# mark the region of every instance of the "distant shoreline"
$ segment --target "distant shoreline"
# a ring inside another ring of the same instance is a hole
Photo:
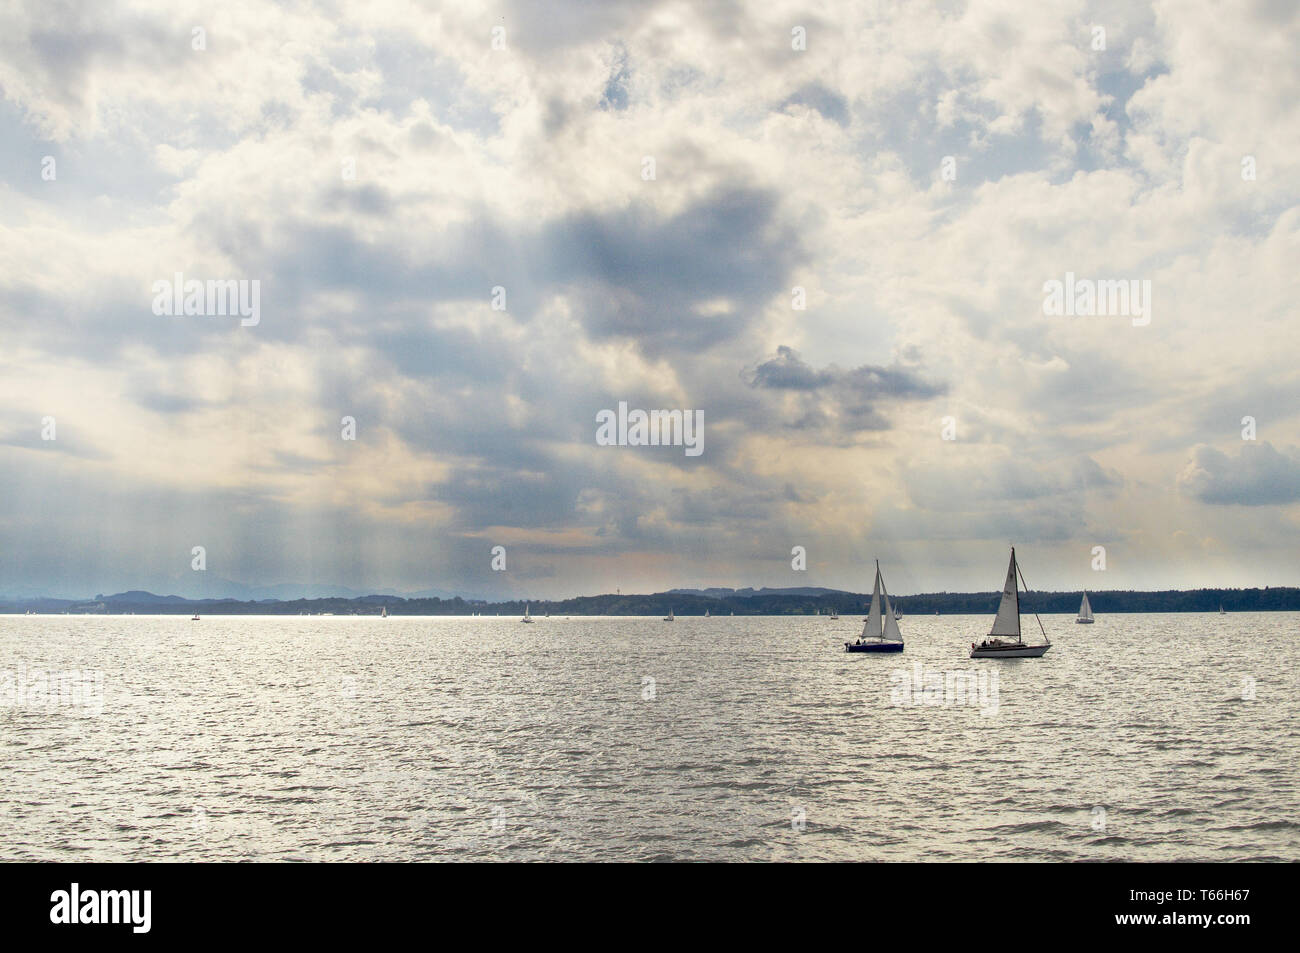
[[[802,616],[829,615],[833,610],[847,616],[863,615],[871,594],[823,591],[811,595],[744,590],[749,594],[726,596],[678,592],[637,595],[610,594],[555,600],[524,599],[496,602],[378,595],[287,600],[188,599],[136,591],[82,600],[0,600],[0,614],[151,615],[300,615],[377,616],[386,608],[389,616],[521,616],[527,604],[533,616],[666,616],[670,609],[676,617],[703,616],[707,610],[712,616]],[[1300,611],[1300,587],[1271,587],[1262,589],[1210,589],[1153,591],[1087,590],[1093,610],[1096,614],[1174,612],[1217,613],[1221,605],[1227,612]],[[902,618],[913,615],[978,615],[996,612],[1000,592],[978,593],[933,593],[894,597],[892,602]],[[1022,612],[1049,615],[1076,614],[1083,591],[1069,592],[1030,592],[1021,597]]]

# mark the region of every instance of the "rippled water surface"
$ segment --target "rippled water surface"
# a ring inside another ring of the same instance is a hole
[[[540,618],[529,627],[512,618],[136,617],[0,617],[0,672],[9,673],[0,707],[0,851],[5,859],[156,860],[710,859],[723,860],[1032,860],[1299,859],[1297,703],[1300,613],[1213,615],[1112,615],[1087,628],[1065,617],[1044,617],[1054,648],[1040,660],[970,661],[965,650],[991,624],[988,617],[906,617],[904,656],[847,655],[840,646],[860,629],[861,617],[740,618]],[[975,704],[903,704],[918,662],[923,674],[997,672]],[[27,688],[49,672],[100,673],[102,691],[55,699]]]

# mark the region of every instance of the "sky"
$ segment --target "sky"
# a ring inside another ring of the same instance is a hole
[[[1014,542],[1030,587],[1061,590],[1296,585],[1299,573],[1300,273],[1300,8],[1289,2],[829,3],[743,2],[235,3],[0,3],[0,594],[90,595],[136,588],[191,596],[346,589],[543,598],[701,586],[820,586],[869,591],[877,558],[893,593],[996,590]],[[597,416],[620,406],[702,413],[702,449],[598,443]],[[257,314],[156,314],[157,286],[183,280],[258,282]],[[1142,294],[1101,314],[1049,314],[1046,288],[1073,280],[1121,282]]]

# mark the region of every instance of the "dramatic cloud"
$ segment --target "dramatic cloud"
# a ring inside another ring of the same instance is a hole
[[[1019,539],[1036,586],[1082,586],[1094,546],[1107,546],[1109,587],[1294,584],[1300,493],[1292,444],[1299,424],[1300,289],[1300,13],[1286,4],[1089,3],[924,5],[742,3],[696,6],[664,0],[279,5],[239,0],[217,7],[142,1],[6,6],[0,29],[0,590],[84,594],[132,586],[207,593],[291,584],[529,596],[694,585],[869,585],[868,558],[887,559],[899,591],[994,587],[1006,542]],[[595,444],[596,415],[618,406],[703,411],[705,452]],[[1071,318],[1044,313],[1043,285],[1067,277],[1152,283],[1149,325],[1124,314]],[[259,282],[261,317],[153,313],[154,283],[183,278]],[[192,546],[208,548],[210,577],[189,570]],[[491,546],[508,546],[510,571],[490,570]],[[791,546],[808,548],[808,572],[790,570]],[[1243,417],[1258,420],[1259,442],[1240,442]]]

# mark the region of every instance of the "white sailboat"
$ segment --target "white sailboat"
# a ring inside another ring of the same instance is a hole
[[[520,620],[525,623],[531,623],[534,621],[531,617],[528,603],[526,603],[525,612],[523,618]]]
[[[830,611],[830,619],[834,621],[838,621],[839,617],[838,612],[836,608],[832,608]]]
[[[1221,603],[1219,609],[1219,614],[1226,614],[1224,608]]]
[[[1044,638],[1044,645],[1031,645],[1024,642],[1021,631],[1018,579],[1019,573],[1013,546],[998,612],[988,638],[978,644],[972,642],[970,658],[1005,658],[1042,657],[1051,646],[1039,619],[1039,626]]]
[[[1094,619],[1088,597],[1086,591],[1083,595],[1081,604],[1076,621],[1077,624],[1094,624]]]
[[[845,650],[849,652],[903,652],[904,642],[885,587],[877,560],[874,588],[868,615],[861,635],[857,641],[845,644]]]
[[[382,607],[381,614],[381,618],[387,618],[388,616],[387,609],[386,605]]]
[[[710,617],[710,612],[707,608],[706,611],[704,615],[706,618]]]
[[[675,621],[675,617],[672,609],[670,608],[669,614],[665,617],[664,617],[663,621],[671,622]]]

